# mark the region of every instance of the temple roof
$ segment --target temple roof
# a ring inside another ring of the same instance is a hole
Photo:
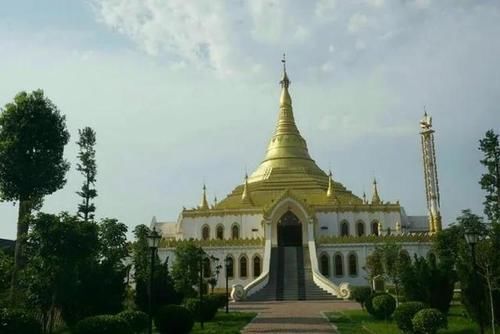
[[[293,114],[292,101],[289,91],[290,81],[284,65],[282,79],[278,120],[274,133],[269,143],[264,159],[254,172],[247,178],[243,184],[237,186],[226,198],[215,205],[215,209],[262,208],[272,202],[285,191],[292,191],[294,195],[312,205],[339,205],[343,204],[350,205],[363,204],[363,200],[354,195],[340,183],[329,180],[329,176],[321,169],[317,165],[314,160],[310,157],[305,139],[301,135],[296,125]],[[330,182],[330,192],[336,196],[327,196]],[[251,201],[241,200],[251,195]]]

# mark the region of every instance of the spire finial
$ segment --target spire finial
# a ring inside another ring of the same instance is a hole
[[[381,204],[381,201],[378,192],[377,183],[376,178],[374,178],[373,183],[373,192],[371,204]]]
[[[248,183],[248,176],[246,172],[245,173],[245,180],[243,192],[241,198],[242,202],[245,203],[253,205],[253,203],[252,199],[250,195]]]
[[[283,65],[283,76],[281,81],[280,82],[282,88],[288,88],[290,84],[290,81],[287,75],[286,68],[286,59],[285,52],[281,61]]]
[[[205,210],[209,209],[209,206],[207,201],[206,192],[206,186],[204,182],[203,187],[203,193],[201,202],[199,208],[203,210]]]
[[[328,177],[328,187],[327,192],[326,194],[328,198],[333,199],[335,198],[335,196],[333,184],[333,179],[331,170],[329,170]]]

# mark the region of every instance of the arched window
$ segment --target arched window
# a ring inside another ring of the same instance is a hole
[[[361,236],[365,235],[365,225],[363,221],[358,221],[356,226],[356,230],[357,236]]]
[[[236,224],[235,223],[232,227],[231,231],[232,239],[239,239],[239,226]]]
[[[349,234],[349,226],[347,221],[342,221],[341,224],[341,236],[348,236]]]
[[[227,262],[227,272],[226,274],[228,278],[233,278],[234,276],[234,264],[233,257],[231,256],[227,256],[228,261]]]
[[[335,272],[335,276],[342,276],[344,275],[343,268],[343,258],[342,254],[338,253],[334,256],[334,264]]]
[[[253,273],[254,277],[256,277],[260,276],[261,272],[261,260],[259,256],[257,255],[255,255],[253,259]]]
[[[209,240],[210,236],[210,229],[208,225],[204,225],[202,228],[202,239],[205,240]]]
[[[326,254],[322,254],[320,257],[320,268],[321,274],[328,277],[329,275],[329,262],[330,260],[328,255]]]
[[[203,261],[203,276],[206,278],[211,277],[211,265],[210,260],[209,258],[205,258]]]
[[[218,225],[216,228],[216,238],[220,240],[223,240],[224,238],[224,229],[223,225]]]
[[[247,276],[248,269],[247,266],[247,260],[246,256],[242,256],[240,259],[240,264],[239,262],[240,267],[239,269],[240,271],[240,275],[238,275],[242,278],[246,278]]]
[[[379,223],[377,221],[373,221],[371,224],[371,234],[376,235],[378,236],[379,234]]]
[[[348,257],[348,261],[349,275],[354,276],[356,276],[358,272],[357,259],[357,258],[356,254],[352,253],[350,253]]]

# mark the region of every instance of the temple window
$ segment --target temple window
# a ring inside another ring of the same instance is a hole
[[[244,254],[240,259],[239,262],[240,260],[239,266],[240,264],[240,275],[238,275],[242,278],[246,278],[247,276],[248,269],[247,266],[247,258]]]
[[[254,277],[256,277],[260,276],[261,272],[261,260],[259,256],[257,255],[255,255],[253,259],[253,273]]]
[[[209,240],[210,236],[210,229],[208,225],[204,225],[202,228],[202,239],[205,240]]]
[[[340,232],[341,236],[348,236],[349,234],[349,226],[347,221],[342,221],[341,224],[341,230]]]
[[[218,225],[216,229],[216,238],[220,240],[223,240],[224,238],[224,227],[222,225]]]
[[[227,273],[226,273],[228,278],[233,278],[234,276],[234,264],[233,257],[229,255],[230,256],[227,256],[228,261],[227,266]]]
[[[344,275],[343,268],[343,258],[342,254],[338,253],[334,256],[334,262],[335,276],[342,276]]]
[[[357,236],[361,236],[365,235],[365,225],[363,221],[358,221],[356,227]]]
[[[357,263],[357,258],[356,254],[352,253],[348,255],[348,261],[349,275],[352,276],[356,276],[358,272]]]
[[[329,262],[330,260],[328,255],[326,254],[322,254],[320,258],[320,268],[321,274],[328,277],[329,275]]]
[[[371,224],[371,234],[376,235],[378,236],[379,234],[379,223],[377,221],[373,221]]]
[[[211,265],[210,260],[209,258],[205,258],[203,261],[203,276],[206,278],[211,277]]]
[[[239,230],[239,226],[236,224],[234,224],[231,229],[231,233],[232,239],[237,240],[235,239],[239,239],[240,235]]]

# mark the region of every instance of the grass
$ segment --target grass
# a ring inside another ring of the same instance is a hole
[[[375,319],[365,311],[359,310],[351,310],[347,311],[327,313],[329,320],[336,325],[342,334],[400,334],[400,331],[392,320],[387,321]],[[463,307],[459,306],[452,306],[448,315],[448,328],[439,331],[438,334],[472,334],[479,333],[478,326],[465,316]]]
[[[242,312],[234,312],[226,313],[220,310],[216,315],[214,319],[204,324],[204,329],[202,330],[199,323],[195,323],[192,332],[194,334],[235,334],[240,333],[241,329],[247,325],[256,315],[256,313]]]

